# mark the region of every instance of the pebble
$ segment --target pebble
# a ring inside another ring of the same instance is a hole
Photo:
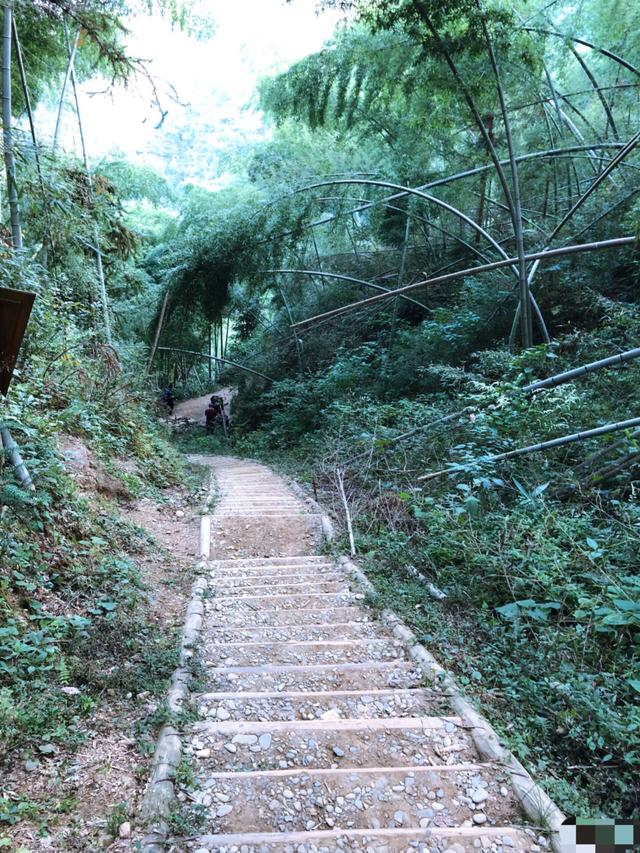
[[[237,749],[237,746],[233,743],[227,743],[223,746],[228,752],[233,753],[231,754],[236,753]]]
[[[72,686],[65,686],[60,688],[60,692],[66,695],[73,696],[80,695],[81,693],[80,689]]]
[[[508,835],[504,835],[503,837],[502,835],[502,843],[503,847],[515,847],[514,842],[512,837]]]
[[[201,749],[197,750],[195,754],[197,758],[209,758],[211,755],[211,749],[207,748],[203,749]]]
[[[229,814],[233,811],[233,807],[230,805],[222,805],[217,809],[216,814],[217,817],[223,817]]]
[[[509,792],[508,788],[505,786],[501,786],[500,789],[500,794],[504,797],[508,796]]]
[[[118,832],[119,837],[123,839],[128,839],[131,835],[131,826],[130,822],[125,822],[120,825]]]
[[[29,760],[24,761],[24,769],[28,772],[33,772],[37,770],[40,766],[37,761]]]
[[[224,721],[230,719],[230,713],[227,709],[223,707],[218,707],[216,715],[217,719]]]
[[[482,789],[477,789],[472,792],[471,797],[472,801],[476,804],[480,804],[484,802],[488,799],[488,794],[486,790]]]
[[[272,741],[272,735],[269,733],[265,733],[260,736],[258,740],[259,746],[260,744],[261,749],[266,750],[270,748]]]
[[[258,736],[251,734],[237,734],[232,738],[232,743],[236,744],[245,745],[252,745],[258,743]]]
[[[485,814],[481,813],[475,813],[473,816],[473,822],[479,825],[483,824],[487,822],[487,817]]]
[[[396,811],[394,814],[394,821],[398,824],[403,824],[404,822],[405,817],[403,812],[401,811]]]
[[[334,746],[333,749],[333,754],[337,757],[344,757],[345,753],[340,747]]]

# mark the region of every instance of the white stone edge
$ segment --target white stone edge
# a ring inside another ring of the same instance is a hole
[[[417,639],[415,635],[393,610],[385,609],[380,614],[381,621],[404,646],[408,653],[431,682],[437,684],[448,698],[457,713],[470,727],[475,746],[483,760],[501,765],[510,774],[512,787],[525,813],[533,822],[547,831],[553,851],[561,853],[560,828],[565,819],[565,815],[507,747],[501,744],[499,736],[486,718],[474,708],[457,684],[454,678]],[[350,573],[354,580],[375,600],[378,596],[374,587],[362,570],[350,557],[342,556],[339,561]]]
[[[166,723],[158,734],[150,776],[138,810],[138,822],[146,830],[141,846],[141,853],[164,853],[169,832],[168,818],[175,795],[174,779],[182,756],[182,734],[170,723]],[[181,639],[179,663],[172,676],[167,696],[167,705],[172,714],[180,712],[190,697],[190,684],[192,676],[191,663],[202,628],[204,616],[203,596],[208,583],[203,575],[206,571],[210,548],[211,526],[211,517],[208,513],[215,497],[215,481],[212,473],[210,483],[201,518],[199,536],[199,560],[196,566],[197,578],[193,584]]]

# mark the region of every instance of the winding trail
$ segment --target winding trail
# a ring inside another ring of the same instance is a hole
[[[268,853],[354,851],[397,853],[401,851],[493,851],[540,851],[548,842],[526,826],[504,768],[478,761],[467,722],[452,713],[441,693],[424,687],[424,677],[400,644],[375,618],[344,568],[320,553],[320,521],[278,476],[262,465],[229,458],[209,458],[221,494],[213,516],[205,620],[199,649],[204,671],[193,705],[198,718],[185,732],[186,753],[192,769],[191,778],[181,786],[178,797],[196,804],[203,818],[197,835],[171,839],[171,850],[228,853]]]

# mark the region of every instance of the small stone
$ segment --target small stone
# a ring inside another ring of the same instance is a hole
[[[81,691],[77,687],[69,686],[65,686],[60,688],[60,692],[66,695],[73,696],[80,695]]]
[[[26,760],[24,763],[24,769],[28,772],[33,772],[37,770],[40,766],[38,762],[33,760]]]
[[[403,812],[401,811],[396,811],[394,814],[394,821],[398,824],[403,824],[404,822],[405,817]]]
[[[333,750],[333,754],[337,757],[344,757],[345,753],[340,747],[336,746],[334,746],[332,752]]]
[[[487,820],[487,816],[483,813],[475,813],[473,816],[473,822],[479,825],[485,824]]]
[[[125,822],[120,825],[118,832],[119,837],[123,839],[128,839],[131,835],[131,826],[130,822]]]
[[[501,796],[506,797],[510,794],[507,787],[505,786],[501,786],[500,788],[500,792]]]
[[[514,842],[512,837],[508,835],[504,835],[503,837],[502,835],[502,843],[503,847],[515,847]]]
[[[175,514],[175,517],[179,519],[180,519],[184,518],[185,514],[184,511],[180,510],[177,510]]]
[[[230,719],[230,712],[222,706],[217,709],[216,718],[223,721]]]
[[[261,749],[266,750],[270,748],[272,741],[272,735],[269,733],[265,733],[260,736],[258,740],[259,745]]]
[[[237,734],[232,738],[232,743],[236,744],[245,745],[252,745],[257,743],[258,739],[257,735],[249,734]]]
[[[205,749],[201,749],[197,750],[195,754],[197,758],[209,758],[211,755],[211,749],[207,748],[203,748]]]
[[[56,747],[50,743],[42,744],[38,747],[39,752],[45,755],[50,755],[56,753]]]
[[[486,790],[482,789],[477,789],[472,792],[471,797],[472,801],[476,804],[480,804],[484,802],[488,799],[488,794]]]
[[[237,752],[237,746],[233,743],[227,743],[223,745],[225,746],[224,747],[228,752],[233,754]]]
[[[217,817],[223,817],[229,814],[233,811],[233,807],[230,805],[222,805],[217,809],[216,814]]]

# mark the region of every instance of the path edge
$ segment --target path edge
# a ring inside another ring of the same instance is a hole
[[[476,710],[459,686],[450,672],[440,665],[436,659],[417,638],[415,634],[392,609],[383,609],[380,614],[380,620],[402,644],[427,678],[433,683],[438,684],[449,698],[455,711],[472,727],[471,734],[475,745],[482,759],[501,765],[510,773],[512,788],[526,815],[548,833],[554,853],[562,853],[563,849],[560,840],[560,828],[567,817],[510,750],[502,744],[496,731],[487,719]],[[374,601],[379,597],[375,588],[361,568],[350,557],[342,556],[339,561],[352,577]]]
[[[161,728],[156,741],[151,773],[138,810],[138,821],[146,830],[141,845],[141,853],[164,853],[169,832],[168,818],[175,795],[174,779],[183,754],[181,733],[170,721]],[[178,667],[173,671],[166,701],[171,714],[179,713],[190,696],[190,685],[192,678],[191,663],[204,621],[204,608],[203,597],[208,583],[203,575],[207,568],[207,560],[209,556],[211,532],[211,516],[209,512],[215,496],[215,478],[211,472],[208,491],[200,521],[198,559],[196,566],[197,577],[193,584],[182,633]]]

